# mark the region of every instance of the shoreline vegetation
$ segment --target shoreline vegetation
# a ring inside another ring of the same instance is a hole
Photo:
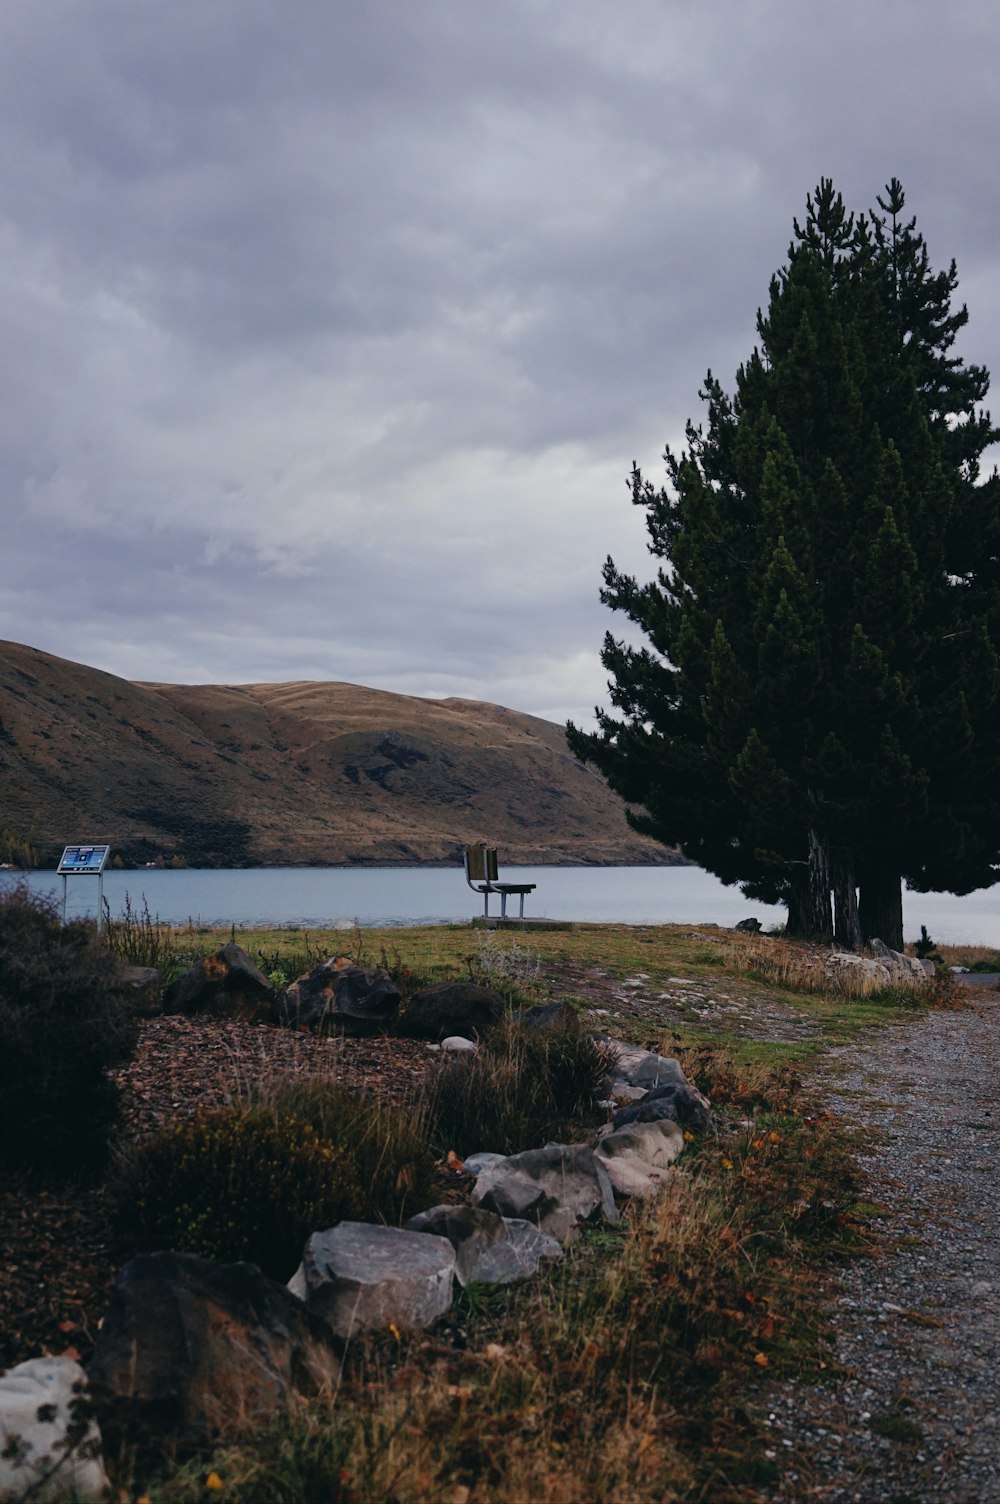
[[[146,911],[110,920],[104,939],[119,961],[156,967],[166,982],[233,937],[278,988],[336,951],[390,971],[405,997],[435,981],[472,978],[496,987],[513,1008],[565,999],[584,1028],[673,1055],[712,1102],[719,1137],[691,1141],[661,1199],[628,1204],[620,1226],[594,1226],[550,1272],[510,1287],[470,1287],[446,1318],[428,1331],[373,1333],[352,1342],[338,1392],[298,1406],[269,1425],[201,1447],[105,1430],[107,1464],[119,1499],[150,1504],[199,1504],[208,1496],[245,1504],[410,1504],[520,1504],[531,1496],[569,1504],[586,1497],[612,1497],[621,1504],[754,1504],[795,1458],[775,1455],[770,1436],[758,1421],[771,1382],[794,1375],[822,1383],[831,1365],[824,1301],[841,1264],[873,1250],[872,1213],[856,1161],[852,1124],[826,1113],[809,1080],[831,1049],[858,1044],[931,1008],[963,1006],[946,964],[1000,965],[1000,953],[973,947],[939,947],[943,969],[931,986],[853,987],[826,981],[809,944],[696,926],[575,925],[564,930],[499,934],[464,925],[341,932],[158,925]],[[134,1059],[113,1072],[124,1099],[116,1163],[130,1152],[127,1124],[142,1135],[218,1107],[276,1110],[281,1085],[274,1049],[299,1043],[296,1091],[331,1083],[359,1104],[400,1103],[411,1127],[432,1057],[406,1041],[342,1040],[321,1066],[307,1038],[276,1028],[203,1016],[169,1017],[146,995]],[[88,1287],[56,1225],[80,1211],[94,1247],[120,1262],[130,1254],[113,1224],[104,1180],[61,1181],[4,1172],[5,1241],[19,1264],[54,1291],[48,1312],[16,1311],[23,1344],[6,1361],[69,1348],[87,1357],[110,1275]],[[437,1199],[449,1178],[447,1144],[435,1143]]]

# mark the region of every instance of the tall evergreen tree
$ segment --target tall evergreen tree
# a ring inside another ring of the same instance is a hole
[[[1000,435],[981,406],[989,375],[953,354],[967,312],[953,309],[957,272],[934,273],[914,220],[903,221],[903,188],[893,179],[873,215],[851,215],[830,180],[821,180],[758,318],[758,345],[738,372],[732,397],[709,372],[703,391],[705,426],[688,425],[684,451],[666,453],[667,485],[657,489],[633,467],[632,501],[645,509],[650,552],[662,562],[655,581],[643,585],[606,561],[602,599],[641,627],[647,645],[634,648],[608,634],[603,651],[614,711],[600,714],[595,734],[567,728],[573,751],[595,763],[633,807],[632,823],[758,898],[787,904],[789,932],[830,935],[853,947],[874,936],[902,945],[901,882],[962,892],[993,882],[1000,869],[1000,479],[980,480],[982,451]]]

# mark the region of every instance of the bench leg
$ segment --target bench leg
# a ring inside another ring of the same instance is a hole
[[[484,918],[489,918],[488,912],[489,890],[484,890],[483,897],[484,895]]]
[[[524,899],[525,895],[522,893],[520,896],[519,919],[523,919],[524,915]]]

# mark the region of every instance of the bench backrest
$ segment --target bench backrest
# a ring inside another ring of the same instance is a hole
[[[465,847],[464,852],[464,859],[467,881],[472,882],[495,882],[498,878],[498,865],[497,850],[481,843]]]

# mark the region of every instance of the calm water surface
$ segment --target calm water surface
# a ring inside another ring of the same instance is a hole
[[[120,913],[127,894],[135,907],[146,901],[152,914],[167,923],[214,925],[386,926],[466,921],[482,911],[482,900],[467,888],[461,868],[306,868],[107,871],[103,891],[113,914]],[[503,869],[501,877],[538,886],[526,899],[526,915],[592,922],[720,924],[728,927],[752,913],[767,927],[784,921],[784,910],[753,902],[696,867],[542,867]],[[940,943],[1000,945],[1000,885],[962,898],[946,894],[904,894],[904,926],[907,939],[918,939],[921,923]],[[97,904],[97,878],[79,877],[68,880],[68,915],[94,914]],[[32,888],[62,900],[62,880],[53,873],[32,873],[27,880]],[[0,874],[0,880],[17,880],[17,874]],[[490,912],[498,912],[498,900],[491,898]]]

